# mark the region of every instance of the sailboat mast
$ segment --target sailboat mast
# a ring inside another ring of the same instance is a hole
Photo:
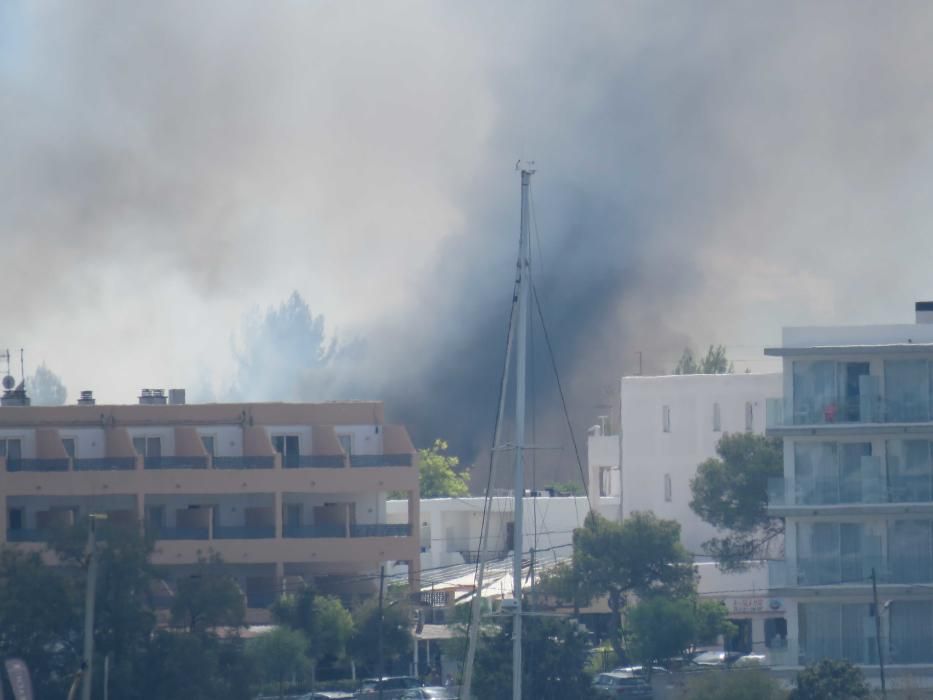
[[[513,595],[514,599],[513,620],[513,700],[520,700],[522,696],[522,573],[523,527],[524,465],[527,355],[527,337],[530,291],[530,237],[529,214],[529,188],[532,171],[522,169],[521,174],[521,221],[519,263],[519,273],[516,376],[515,420],[514,516],[513,535]]]

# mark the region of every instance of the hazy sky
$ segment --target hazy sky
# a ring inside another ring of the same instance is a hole
[[[925,2],[608,2],[418,3],[169,1],[140,3],[0,0],[0,208],[2,347],[26,347],[27,370],[42,360],[62,376],[72,393],[92,387],[102,400],[130,401],[142,386],[192,386],[204,375],[220,388],[232,377],[231,339],[245,311],[280,303],[297,289],[336,335],[367,337],[371,352],[362,376],[372,395],[407,393],[408,401],[488,405],[489,387],[472,393],[481,376],[494,383],[517,243],[519,181],[512,168],[519,157],[537,161],[533,198],[539,234],[540,289],[581,414],[596,414],[599,396],[644,351],[648,371],[670,368],[684,344],[726,343],[741,368],[761,369],[760,346],[778,341],[782,324],[909,322],[914,300],[933,297],[933,197],[929,196],[933,157],[933,6]]]

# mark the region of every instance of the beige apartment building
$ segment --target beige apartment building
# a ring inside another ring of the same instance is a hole
[[[266,607],[283,591],[312,579],[320,590],[345,595],[375,591],[380,563],[407,563],[411,586],[418,586],[420,550],[418,536],[419,488],[416,452],[404,427],[385,424],[382,402],[215,404],[185,405],[182,391],[143,390],[139,405],[97,405],[87,391],[77,405],[56,407],[19,406],[14,392],[7,392],[0,408],[0,498],[3,544],[40,549],[52,530],[75,523],[94,513],[105,513],[111,524],[142,522],[156,539],[153,561],[165,575],[159,603],[168,606],[178,579],[189,576],[199,559],[216,552],[230,565],[244,593],[251,623],[266,620]],[[387,524],[385,502],[390,491],[408,495],[408,522]]]

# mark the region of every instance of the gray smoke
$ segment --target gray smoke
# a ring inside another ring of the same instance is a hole
[[[780,325],[908,320],[911,301],[928,296],[931,136],[933,65],[929,43],[933,9],[927,3],[606,3],[337,4],[188,2],[0,4],[0,203],[3,251],[4,346],[36,348],[72,389],[93,388],[103,400],[131,400],[140,386],[230,386],[238,368],[228,340],[244,309],[275,307],[297,289],[333,337],[365,337],[366,354],[323,393],[387,398],[390,415],[409,424],[421,444],[443,435],[467,458],[488,447],[517,245],[519,181],[511,169],[517,157],[537,160],[533,199],[540,238],[538,285],[578,431],[614,402],[618,377],[644,357],[644,372],[668,371],[687,342],[760,345],[777,340]],[[542,442],[563,444],[555,471],[571,463],[539,337],[535,339]]]

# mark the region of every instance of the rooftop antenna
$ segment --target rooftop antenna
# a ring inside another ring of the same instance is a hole
[[[20,349],[21,369],[21,381],[23,389],[25,390],[25,382],[24,359],[24,349],[22,348]]]

